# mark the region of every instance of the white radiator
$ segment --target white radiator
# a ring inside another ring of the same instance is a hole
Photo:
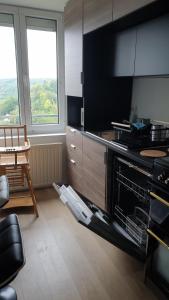
[[[36,187],[50,186],[53,182],[61,182],[62,178],[62,143],[57,143],[53,144],[33,145],[31,145],[30,163],[31,171],[33,186]]]

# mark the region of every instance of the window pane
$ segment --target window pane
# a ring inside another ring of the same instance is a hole
[[[34,18],[27,18],[27,28],[28,50],[29,70],[30,90],[31,104],[32,124],[59,123],[58,106],[57,74],[57,67],[56,26],[56,22],[54,21],[39,19]],[[32,23],[31,19],[33,19]]]
[[[1,43],[0,50],[0,124],[16,124],[20,122],[19,112],[18,97],[17,79],[16,62],[15,47],[15,43],[13,23],[13,17],[10,15],[0,14],[0,39]]]

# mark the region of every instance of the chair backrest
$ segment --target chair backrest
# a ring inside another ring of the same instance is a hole
[[[9,147],[22,146],[26,143],[24,142],[28,142],[27,134],[27,130],[26,125],[16,125],[12,126],[0,126],[0,146],[3,147]]]

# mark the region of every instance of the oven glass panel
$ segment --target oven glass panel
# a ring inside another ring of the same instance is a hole
[[[149,206],[148,183],[147,176],[134,169],[130,167],[130,163],[126,161],[121,161],[116,158],[114,164],[115,168],[114,177],[113,215],[115,220],[125,233],[127,238],[131,239],[140,249],[141,251],[146,252],[147,250],[147,241],[148,237],[147,233],[147,229],[149,222]]]

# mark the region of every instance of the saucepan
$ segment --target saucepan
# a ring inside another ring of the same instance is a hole
[[[165,141],[168,137],[169,139],[169,128],[165,127],[167,126],[156,124],[152,124],[151,127],[150,133],[151,141]]]

